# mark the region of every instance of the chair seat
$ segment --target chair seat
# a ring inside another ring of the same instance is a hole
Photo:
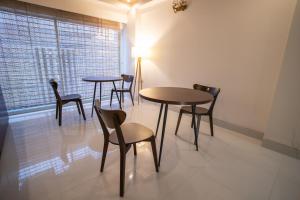
[[[205,114],[208,114],[208,109],[201,107],[196,107],[196,114],[203,114],[201,115]],[[184,113],[188,113],[192,114],[192,110],[191,106],[182,106],[180,110]]]
[[[61,100],[64,101],[69,101],[81,99],[81,95],[77,94],[71,94],[69,95],[61,96]]]
[[[126,91],[130,91],[130,89],[128,88],[115,88],[117,89],[112,89],[112,91],[122,92]]]
[[[121,126],[121,127],[124,139],[126,144],[132,144],[147,140],[147,139],[151,138],[154,134],[152,130],[140,124],[134,123],[127,123],[122,125]],[[117,136],[115,129],[110,135],[109,140],[111,143],[119,145],[117,144],[119,144]]]

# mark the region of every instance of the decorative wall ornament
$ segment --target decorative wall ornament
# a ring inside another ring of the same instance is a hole
[[[172,5],[174,12],[175,13],[179,11],[184,11],[187,7],[187,1],[185,0],[173,0],[173,4]]]

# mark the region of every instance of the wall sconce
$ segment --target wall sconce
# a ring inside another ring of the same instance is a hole
[[[175,13],[179,11],[184,11],[187,7],[187,1],[185,0],[173,0],[173,5],[172,5],[174,12]]]

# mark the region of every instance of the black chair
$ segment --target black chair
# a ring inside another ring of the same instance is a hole
[[[144,141],[151,142],[152,149],[154,160],[155,168],[157,173],[159,171],[158,167],[156,147],[155,138],[154,134],[152,130],[140,124],[134,123],[123,123],[126,118],[126,113],[121,110],[106,110],[100,108],[100,101],[96,99],[96,103],[94,107],[102,128],[104,136],[104,142],[102,158],[100,172],[103,172],[108,146],[110,142],[115,145],[119,145],[120,151],[120,196],[123,197],[124,195],[125,172],[126,154],[130,149],[133,144],[134,150],[134,155],[137,155],[136,143]],[[114,129],[110,134],[107,128]]]
[[[220,89],[218,88],[205,86],[197,84],[194,84],[193,87],[196,90],[198,90],[210,93],[214,98],[208,109],[206,108],[196,106],[195,113],[197,117],[197,126],[196,126],[198,133],[199,133],[201,117],[202,116],[204,115],[209,116],[210,126],[211,136],[214,136],[213,125],[213,110],[218,96],[220,92]],[[192,114],[192,107],[190,106],[184,106],[182,107],[181,107],[178,119],[176,128],[175,135],[177,135],[178,129],[181,121],[182,115],[183,114]],[[194,127],[193,120],[191,125],[192,129]]]
[[[112,101],[113,93],[115,92],[119,92],[120,94],[120,101],[124,102],[124,93],[129,93],[131,98],[132,103],[134,106],[134,102],[132,92],[132,88],[134,77],[133,75],[128,75],[122,74],[121,76],[123,79],[121,88],[117,88],[116,90],[114,89],[111,90],[110,105],[110,106],[112,105]],[[125,87],[125,83],[127,86],[129,87]]]
[[[82,112],[82,115],[85,121],[86,119],[84,109],[82,103],[81,96],[78,94],[73,94],[62,96],[59,94],[58,89],[58,83],[53,79],[52,78],[49,82],[54,92],[56,99],[56,120],[59,116],[59,126],[61,126],[62,122],[62,106],[70,102],[74,102],[76,103],[79,114],[80,116]]]

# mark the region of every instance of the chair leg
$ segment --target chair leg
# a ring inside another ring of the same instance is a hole
[[[81,115],[80,107],[79,106],[79,102],[77,100],[76,103],[79,115]]]
[[[59,126],[61,126],[62,122],[62,104],[59,104]]]
[[[177,125],[176,126],[175,135],[177,135],[177,134],[181,120],[182,116],[182,111],[180,111],[178,118]]]
[[[85,114],[82,102],[81,98],[79,102],[79,103],[81,110],[82,115],[84,119],[85,121],[86,119]]]
[[[134,107],[134,102],[132,92],[130,90],[129,94],[130,92],[131,102],[132,100],[132,104]]]
[[[126,156],[125,149],[123,152],[120,148],[120,195],[122,197],[124,196],[124,192],[125,178],[125,168],[126,160]],[[119,147],[121,148],[123,147]]]
[[[112,100],[113,94],[113,90],[111,90],[110,105],[111,107],[112,104]]]
[[[137,151],[136,144],[133,144],[134,150],[134,156],[137,156]]]
[[[58,114],[59,110],[58,106],[58,102],[56,102],[56,120],[58,118]]]
[[[106,158],[107,152],[108,147],[109,143],[106,139],[104,142],[103,151],[101,165],[100,172],[103,172]]]
[[[157,155],[156,146],[155,137],[153,136],[150,141],[151,143],[153,155],[154,161],[156,172],[159,172],[158,164]]]
[[[212,136],[214,136],[213,125],[213,117],[211,113],[209,116],[210,125],[211,135]]]
[[[122,101],[124,104],[124,92],[121,92],[122,97]]]

